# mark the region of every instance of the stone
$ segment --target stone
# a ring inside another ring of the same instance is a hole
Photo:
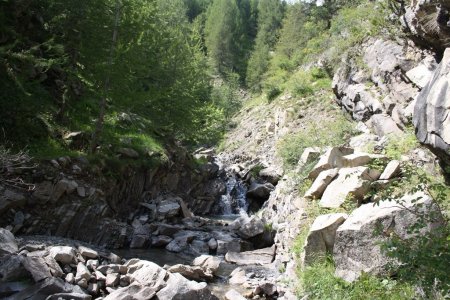
[[[3,256],[0,260],[0,282],[10,282],[22,280],[26,277],[29,277],[29,273],[25,269],[22,263],[23,259],[22,255],[11,254]]]
[[[228,300],[245,300],[247,299],[240,294],[240,293],[233,289],[230,289],[225,295],[225,299]]]
[[[26,200],[25,196],[21,194],[8,189],[7,189],[2,193],[0,193],[0,215],[1,215],[11,209],[16,209],[20,207],[24,207],[27,201]]]
[[[37,283],[25,289],[20,292],[10,296],[8,300],[38,299],[58,299],[51,295],[62,293],[66,294],[69,293],[73,293],[82,295],[86,295],[84,298],[78,298],[81,299],[91,299],[91,297],[83,292],[79,287],[70,284],[63,281],[62,279],[58,278],[51,277]],[[47,296],[52,296],[48,298]]]
[[[419,217],[415,211],[417,208],[422,213],[429,216],[434,215],[433,222],[426,223],[424,228],[420,229],[420,234],[426,234],[442,224],[442,219],[435,216],[438,211],[430,197],[421,192],[411,195],[406,195],[398,201],[403,204],[401,206],[395,201],[381,201],[376,205],[372,203],[365,204],[354,210],[344,223],[337,229],[336,233],[333,256],[336,267],[336,276],[350,282],[356,280],[363,272],[375,275],[384,275],[386,270],[384,268],[391,260],[384,255],[381,248],[383,242],[387,241],[392,234],[402,239],[413,239],[416,235],[408,230],[419,221]]]
[[[88,287],[88,280],[84,278],[83,278],[78,281],[76,281],[77,285],[83,289],[87,289]]]
[[[262,184],[255,182],[253,182],[250,186],[247,192],[247,196],[253,198],[261,199],[266,200],[269,198],[270,194],[275,188],[271,183],[266,183]]]
[[[279,181],[281,177],[275,169],[268,167],[270,168],[265,168],[260,171],[258,175],[259,175],[260,178],[272,184],[272,185],[276,185]]]
[[[79,245],[78,250],[83,257],[90,258],[94,259],[98,257],[98,252],[94,250],[87,247],[81,246],[80,247]]]
[[[157,230],[159,235],[172,237],[176,234],[182,230],[183,230],[183,226],[178,225],[160,224]]]
[[[311,186],[306,192],[304,196],[305,198],[310,199],[320,199],[328,186],[336,177],[338,174],[339,170],[337,169],[329,169],[331,170],[326,170],[320,173]]]
[[[98,271],[94,271],[95,279],[96,277],[97,281],[106,281],[106,276],[102,273]]]
[[[402,130],[398,127],[396,123],[390,116],[383,114],[375,114],[377,115],[373,115],[369,121],[374,129],[375,133],[380,137],[390,135],[398,135],[402,134]]]
[[[177,264],[173,266],[171,266],[168,270],[169,272],[174,273],[178,273],[182,275],[186,278],[191,280],[200,281],[210,281],[213,279],[213,275],[210,269],[201,267],[199,266],[190,266],[181,264]]]
[[[181,208],[182,214],[184,218],[190,218],[194,217],[194,215],[190,210],[184,201],[180,197],[179,202]]]
[[[215,275],[219,268],[220,267],[221,261],[218,257],[209,255],[202,255],[198,257],[196,257],[193,261],[193,266],[199,266],[205,269],[209,269]]]
[[[230,275],[229,283],[233,285],[240,285],[244,284],[247,280],[246,275],[246,271],[239,267],[235,269],[234,269],[232,273]]]
[[[422,90],[419,95],[414,109],[413,122],[418,140],[432,151],[442,161],[443,165],[450,166],[450,120],[449,116],[450,112],[450,89],[449,85],[450,77],[450,51],[448,48],[444,53],[443,59],[434,73],[431,80]]]
[[[0,283],[0,299],[4,299],[9,296],[14,294],[20,292],[30,286],[29,285],[28,283],[20,282],[9,282],[5,283]]]
[[[110,294],[103,298],[103,300],[144,300],[153,299],[156,294],[156,289],[152,287],[143,286],[138,284],[133,284],[133,285],[113,291]]]
[[[69,246],[54,246],[49,249],[49,255],[54,258],[57,262],[59,262],[63,264],[70,264],[75,261],[75,252],[73,248]]]
[[[55,277],[62,277],[64,273],[60,266],[57,262],[52,256],[48,255],[47,254],[44,258],[44,259],[46,263],[49,268],[51,274]]]
[[[193,281],[189,281],[181,275],[177,273],[173,274],[169,273],[169,277],[166,283],[167,283],[166,287],[157,292],[156,297],[160,300],[168,300],[172,299],[185,300],[196,300],[200,299],[205,300],[219,300],[216,296],[212,295],[210,290],[208,289],[207,284],[203,282],[199,283]]]
[[[33,197],[39,200],[40,200],[41,203],[45,203],[48,201],[49,201],[53,191],[53,186],[52,182],[48,181],[44,181],[44,182],[37,184],[35,189],[32,195],[33,195]]]
[[[271,296],[275,295],[277,292],[277,286],[274,284],[269,282],[265,282],[260,284],[254,289],[253,294],[256,295],[265,295],[270,297]]]
[[[106,277],[105,283],[107,287],[114,287],[118,285],[119,285],[120,279],[120,275],[117,273],[109,273],[111,274],[107,274]]]
[[[342,156],[353,154],[354,150],[350,148],[342,147],[334,147],[328,150],[327,150],[325,154],[321,156],[319,161],[313,168],[308,177],[312,180],[315,180],[321,172],[329,169],[338,168],[342,167]]]
[[[90,294],[97,295],[99,292],[99,287],[97,283],[89,283],[88,286],[87,290]]]
[[[165,247],[173,240],[171,237],[163,235],[158,235],[160,236],[156,236],[152,237],[151,243],[152,247]]]
[[[42,257],[25,257],[22,261],[22,263],[25,269],[30,273],[36,283],[37,282],[52,277],[50,270],[45,261]]]
[[[79,293],[55,293],[57,294],[53,294],[45,299],[46,300],[91,300],[92,298],[92,296],[87,294]]]
[[[217,249],[218,245],[217,240],[215,238],[211,238],[208,242],[208,245],[211,251],[212,249],[213,251]]]
[[[432,78],[433,74],[437,67],[437,65],[435,59],[431,56],[427,56],[419,65],[412,69],[407,72],[406,71],[406,76],[420,88],[422,89],[429,83]]]
[[[395,160],[394,160],[390,162],[389,162],[385,169],[381,175],[379,179],[380,180],[389,180],[394,178],[400,174],[401,170],[401,164],[399,161]]]
[[[71,284],[75,283],[75,275],[72,273],[68,273],[65,278],[65,281]]]
[[[274,247],[269,247],[271,248],[267,248],[250,251],[242,252],[239,253],[235,252],[229,252],[225,255],[225,259],[227,262],[234,263],[238,265],[266,265],[272,263],[273,259],[274,259],[275,251]]]
[[[209,247],[207,243],[201,240],[193,240],[189,245],[189,247],[190,251],[196,255],[204,254],[208,254],[209,252]]]
[[[248,239],[256,236],[264,232],[264,224],[258,217],[254,216],[253,216],[249,218],[247,217],[241,217],[240,220],[240,225],[238,229],[237,230],[238,235],[242,237],[243,238]]]
[[[360,135],[352,137],[349,142],[349,146],[354,149],[356,150],[363,151],[368,151],[372,150],[379,138],[377,135],[364,133]]]
[[[18,246],[14,236],[10,231],[3,228],[0,228],[0,258],[6,255],[11,254],[18,252]]]
[[[179,203],[175,201],[167,200],[163,200],[159,205],[157,209],[158,214],[159,214],[165,217],[172,217],[177,216],[181,208]]]
[[[117,152],[125,157],[135,159],[139,158],[139,153],[133,149],[129,148],[119,148],[117,151]]]
[[[79,262],[77,266],[77,268],[75,278],[76,283],[82,279],[86,279],[86,281],[89,281],[91,277],[91,274],[87,267],[81,262]]]
[[[130,248],[133,249],[142,249],[148,246],[149,238],[147,235],[133,235],[130,245]]]
[[[97,269],[96,268],[99,266],[99,262],[98,260],[90,259],[86,262],[86,266],[87,266],[89,270],[93,271]]]
[[[330,208],[338,208],[348,200],[358,202],[362,201],[370,189],[370,182],[376,181],[381,174],[377,171],[372,170],[367,167],[357,167],[355,168],[344,168],[339,170],[338,177],[328,185],[319,203],[321,207]]]
[[[368,164],[373,160],[376,158],[382,158],[382,156],[377,157],[376,155],[366,153],[358,152],[359,153],[355,153],[348,155],[342,157],[342,167],[345,168],[351,168],[355,167],[364,166]]]
[[[303,261],[305,265],[309,265],[313,263],[316,259],[324,258],[328,254],[332,254],[335,240],[336,231],[341,224],[345,221],[348,216],[347,214],[339,213],[331,214],[322,215],[316,218],[311,227],[309,233],[307,237],[306,242],[304,249],[304,256]]]
[[[64,194],[68,195],[72,193],[76,190],[78,186],[77,182],[73,180],[63,179],[59,181],[58,182],[53,189],[50,199],[50,200],[54,203],[60,199]]]
[[[111,264],[107,265],[102,265],[97,268],[97,272],[98,271],[105,275],[112,273],[126,274],[127,272],[127,267],[123,265],[115,264]]]
[[[154,263],[148,261],[138,260],[130,263],[128,267],[130,279],[130,284],[136,284],[153,287],[157,290],[161,289],[165,284],[165,280],[168,273],[162,268]]]
[[[298,164],[303,166],[311,163],[315,161],[320,158],[321,153],[321,149],[317,147],[307,147],[303,152],[301,156]]]

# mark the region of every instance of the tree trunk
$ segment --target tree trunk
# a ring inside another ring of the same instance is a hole
[[[98,145],[99,140],[102,133],[105,113],[106,111],[107,96],[110,88],[110,71],[106,75],[104,83],[104,92],[99,102],[99,107],[100,109],[99,116],[96,123],[95,129],[92,135],[90,150],[91,153],[94,153]],[[120,0],[117,0],[115,10],[115,19],[112,40],[110,51],[109,60],[108,64],[111,69],[114,61],[114,54],[117,40],[118,36],[118,31],[120,19]]]

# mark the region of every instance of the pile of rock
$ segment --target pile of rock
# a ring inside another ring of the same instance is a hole
[[[177,270],[167,271],[152,262],[136,259],[124,261],[112,253],[106,253],[83,246],[50,246],[31,244],[27,244],[19,248],[13,235],[5,229],[0,229],[0,267],[1,273],[0,280],[2,287],[0,297],[12,300],[33,298],[54,299],[90,299],[100,297],[104,299],[149,299],[156,295],[160,299],[171,299],[175,298],[186,299],[216,299],[207,288],[206,283],[199,283],[186,279]],[[217,262],[207,256],[198,259],[199,268],[206,274],[214,272],[218,267]],[[30,285],[24,284],[23,280],[29,278],[35,283]]]

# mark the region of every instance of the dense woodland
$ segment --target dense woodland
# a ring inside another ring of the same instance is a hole
[[[270,98],[279,94],[288,78],[311,52],[329,46],[318,42],[329,42],[330,33],[340,29],[329,21],[347,1],[328,1],[321,7],[303,2],[291,5],[275,0],[193,0],[149,1],[104,0],[93,3],[74,1],[11,1],[1,1],[1,37],[0,41],[1,73],[0,125],[2,142],[18,149],[28,148],[35,155],[44,157],[72,151],[95,152],[106,152],[113,146],[129,142],[142,151],[159,151],[167,139],[180,141],[187,145],[214,143],[220,140],[229,119],[240,105],[239,89],[247,89],[256,93],[267,92]],[[73,132],[77,132],[77,142],[71,145],[63,138]],[[319,69],[316,77],[328,76]],[[316,49],[310,49],[309,43],[313,43]],[[308,80],[302,77],[293,81]],[[322,41],[316,40],[323,35]]]

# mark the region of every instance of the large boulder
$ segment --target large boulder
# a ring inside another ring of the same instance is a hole
[[[445,165],[450,165],[450,120],[449,116],[450,112],[450,49],[447,49],[441,62],[435,72],[431,80],[419,94],[414,111],[413,122],[416,129],[416,135],[419,141],[426,146],[441,159]]]
[[[242,238],[247,239],[254,237],[264,232],[264,224],[261,219],[257,218],[256,216],[252,216],[251,218],[246,217],[242,217],[237,221],[240,221],[239,228],[237,228],[237,232]]]
[[[210,269],[205,268],[198,266],[192,266],[180,264],[178,264],[171,266],[168,270],[169,272],[174,273],[178,273],[182,275],[186,278],[191,280],[200,281],[210,281],[213,279],[213,275]]]
[[[74,248],[73,248],[69,246],[54,246],[50,248],[49,252],[50,256],[58,262],[62,263],[63,264],[70,264],[74,262],[75,262],[75,253]]]
[[[209,255],[200,255],[202,256],[196,257],[193,261],[193,266],[199,266],[206,269],[210,269],[213,274],[214,274],[218,271],[219,267],[220,267],[221,261],[218,257]]]
[[[262,184],[255,182],[253,182],[250,186],[249,190],[247,192],[247,196],[253,198],[261,199],[266,200],[270,197],[270,193],[275,189],[273,185],[270,183],[266,183]]]
[[[311,227],[308,235],[304,249],[304,258],[303,260],[305,265],[308,265],[312,263],[317,259],[322,258],[328,253],[333,253],[333,249],[335,240],[336,231],[341,224],[345,221],[348,215],[341,213],[322,215],[316,218]]]
[[[0,258],[6,255],[14,253],[18,251],[18,246],[14,236],[10,231],[3,228],[0,228]]]
[[[382,247],[382,243],[387,241],[390,236],[397,236],[402,239],[412,239],[415,235],[411,233],[410,228],[420,222],[418,214],[428,214],[437,212],[431,198],[422,192],[419,192],[413,195],[407,195],[397,201],[381,201],[378,205],[371,203],[363,205],[352,212],[346,221],[337,229],[336,234],[334,248],[334,261],[336,265],[336,276],[340,277],[349,282],[356,280],[363,272],[376,275],[385,273],[385,266],[391,261],[383,254]],[[426,224],[421,230],[420,234],[425,234],[440,225],[440,219],[435,222]]]
[[[337,169],[332,169],[321,172],[319,175],[315,180],[312,185],[306,192],[304,196],[305,198],[310,199],[320,199],[328,186],[336,177],[338,174],[339,170]]]
[[[366,167],[357,167],[355,168],[344,168],[339,170],[338,177],[328,185],[320,201],[320,206],[327,208],[338,208],[348,200],[358,202],[364,199],[365,195],[370,191],[370,183],[378,179],[381,173]]]

